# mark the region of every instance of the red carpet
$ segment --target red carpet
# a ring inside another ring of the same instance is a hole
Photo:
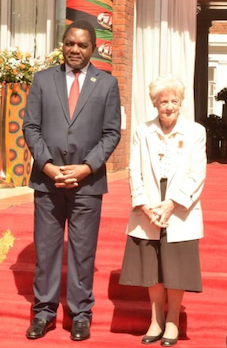
[[[90,340],[82,342],[74,342],[69,339],[70,322],[68,317],[65,296],[65,287],[66,265],[64,261],[61,303],[58,311],[57,328],[40,340],[30,341],[26,339],[25,332],[30,322],[30,311],[33,298],[32,291],[32,286],[35,258],[33,240],[33,203],[16,206],[16,199],[13,207],[0,211],[0,239],[3,232],[10,229],[16,239],[5,260],[0,266],[0,348],[40,347],[44,348],[79,347],[113,347],[117,348],[126,347],[142,347],[140,340],[149,325],[150,314],[147,290],[142,288],[126,287],[118,285],[118,281],[126,237],[125,230],[130,209],[130,194],[127,180],[120,180],[109,184],[109,194],[104,197],[101,225],[97,254],[94,290],[96,301]],[[226,347],[227,321],[227,189],[226,181],[227,175],[227,165],[209,164],[206,183],[202,197],[205,225],[205,237],[201,242],[201,258],[203,277],[204,292],[200,294],[187,293],[184,297],[180,320],[180,338],[176,347],[217,348]],[[161,347],[159,341],[151,347]]]

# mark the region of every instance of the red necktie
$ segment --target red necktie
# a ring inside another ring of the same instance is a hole
[[[69,103],[70,119],[72,119],[73,115],[77,102],[79,95],[79,82],[78,80],[80,72],[73,72],[75,76],[75,79],[71,87],[69,97]]]

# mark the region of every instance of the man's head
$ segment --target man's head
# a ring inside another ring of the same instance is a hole
[[[76,20],[69,25],[66,29],[63,36],[63,53],[65,61],[71,68],[76,69],[81,69],[86,66],[89,61],[92,54],[96,46],[96,36],[94,27],[88,22],[84,20]]]

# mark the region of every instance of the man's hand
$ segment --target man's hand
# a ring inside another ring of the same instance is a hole
[[[62,175],[61,171],[59,166],[54,165],[51,163],[46,163],[43,168],[43,172],[53,180],[55,181],[55,177],[61,175]]]
[[[72,188],[78,186],[77,179],[72,177],[72,176],[63,175],[62,171],[60,166],[53,165],[52,163],[46,163],[43,168],[43,172],[48,176],[54,181],[55,181],[55,187],[56,185],[56,179],[57,177],[59,181],[61,177],[63,183],[65,184],[60,187],[67,188]]]
[[[56,180],[55,186],[59,188],[72,188],[78,186],[78,182],[79,182],[92,173],[92,171],[89,165],[85,164],[82,164],[78,165],[73,165],[59,166],[60,172],[61,173],[55,176],[55,182]]]

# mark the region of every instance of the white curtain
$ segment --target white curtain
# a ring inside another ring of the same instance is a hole
[[[186,118],[194,120],[194,75],[195,53],[196,31],[196,20],[197,0],[189,0],[185,6],[185,1],[179,0],[135,0],[134,46],[133,77],[132,128],[132,134],[138,124],[153,118],[158,113],[152,106],[149,96],[149,92],[148,88],[149,84],[161,74],[168,73],[172,73],[180,77],[186,86],[186,93],[185,100],[181,109]]]
[[[47,27],[47,0],[11,0],[11,31],[11,46],[18,46],[22,50],[31,52],[34,57],[44,58],[46,53]]]

